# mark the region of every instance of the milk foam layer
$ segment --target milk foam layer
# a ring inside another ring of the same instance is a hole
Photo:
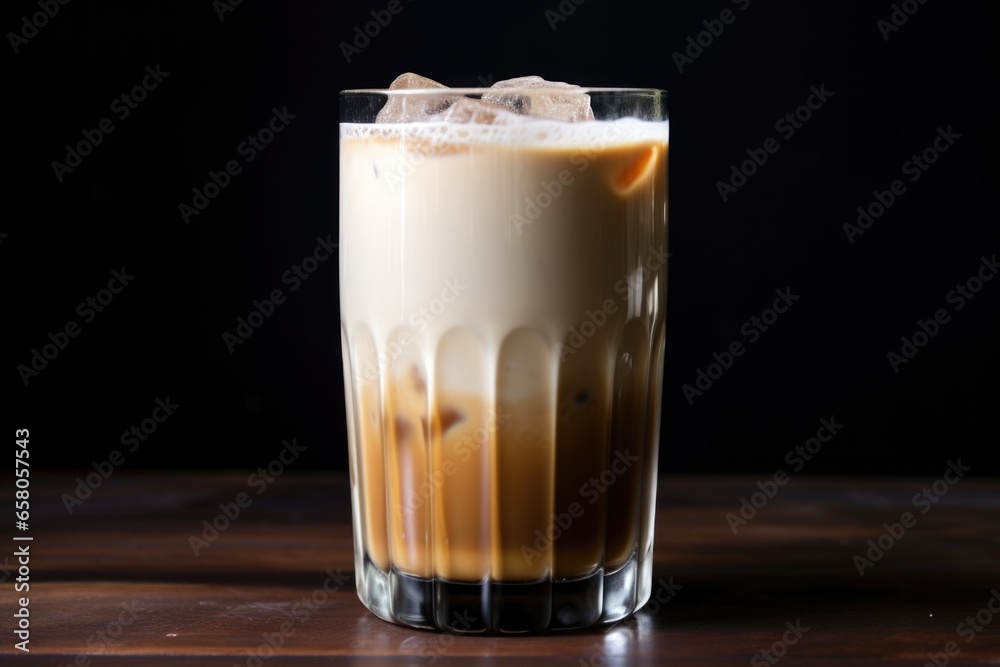
[[[378,123],[363,124],[341,123],[340,139],[400,139],[457,144],[491,143],[521,146],[528,145],[552,148],[586,148],[597,142],[606,142],[611,145],[620,143],[667,142],[669,126],[667,122],[651,122],[628,118],[611,121],[591,121],[584,123],[568,123],[522,117],[523,121],[508,125],[455,124],[444,122]]]

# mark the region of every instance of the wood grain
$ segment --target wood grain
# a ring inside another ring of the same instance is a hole
[[[476,664],[493,660],[523,665],[748,664],[758,652],[780,642],[789,622],[807,629],[783,659],[789,664],[853,664],[922,665],[952,641],[961,649],[950,665],[996,664],[1000,656],[1000,617],[970,637],[956,633],[958,625],[987,606],[992,590],[1000,588],[1000,481],[963,479],[923,515],[911,501],[930,481],[795,477],[735,535],[726,520],[755,489],[755,478],[661,478],[656,528],[654,591],[664,600],[615,625],[587,631],[531,636],[471,637],[410,630],[381,621],[361,606],[354,589],[349,494],[345,475],[285,473],[260,496],[248,488],[245,474],[117,472],[69,515],[60,496],[73,491],[77,474],[51,472],[32,479],[31,554],[31,654],[14,651],[12,615],[4,611],[0,664],[9,665],[387,665]],[[907,510],[917,521],[862,577],[851,560]],[[189,540],[241,492],[251,491],[252,503],[196,556]],[[10,572],[0,597],[5,611],[17,608]],[[2,565],[11,572],[12,547]]]

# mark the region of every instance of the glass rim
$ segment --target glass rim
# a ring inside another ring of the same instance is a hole
[[[350,95],[360,95],[367,94],[415,96],[428,95],[447,95],[518,94],[549,94],[556,95],[602,93],[666,96],[669,91],[659,88],[609,87],[600,87],[582,86],[572,89],[553,87],[518,87],[504,88],[482,87],[412,88],[391,89],[387,88],[371,88],[349,89],[339,91],[339,96]]]

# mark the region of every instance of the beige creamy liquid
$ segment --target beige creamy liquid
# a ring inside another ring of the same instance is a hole
[[[651,538],[662,358],[666,238],[667,123],[620,121],[570,125],[539,122],[516,128],[433,125],[345,125],[341,136],[341,305],[349,410],[349,435],[356,538],[378,569],[459,582],[522,582],[580,577],[602,568],[608,573],[647,551]]]

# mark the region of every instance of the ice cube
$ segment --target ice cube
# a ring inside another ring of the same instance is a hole
[[[393,90],[398,89],[440,88],[448,88],[445,85],[423,76],[411,72],[407,72],[400,75],[390,84],[389,88]]]
[[[427,121],[442,121],[461,124],[491,124],[504,125],[522,120],[516,113],[506,110],[500,105],[468,97],[448,94],[449,88],[428,78],[412,73],[404,73],[395,79],[390,86],[390,90],[423,89],[442,89],[441,95],[391,95],[389,100],[376,117],[376,121],[385,123]]]
[[[376,118],[376,122],[385,123],[393,123],[412,122],[428,120],[433,116],[445,110],[456,100],[457,96],[444,94],[440,95],[420,95],[390,95],[387,103],[379,112]],[[446,92],[447,87],[431,79],[412,73],[404,73],[397,77],[390,85],[390,90],[413,89],[435,89],[439,88]]]
[[[459,97],[443,111],[432,116],[431,120],[442,120],[447,122],[464,124],[507,125],[520,122],[522,118],[498,105],[467,97]]]
[[[589,95],[581,92],[582,87],[562,82],[545,81],[541,76],[526,76],[495,82],[491,88],[500,90],[513,88],[530,89],[545,89],[544,93],[523,92],[519,93],[488,93],[483,95],[483,101],[499,105],[505,109],[512,112],[535,117],[572,122],[576,122],[594,119]]]

